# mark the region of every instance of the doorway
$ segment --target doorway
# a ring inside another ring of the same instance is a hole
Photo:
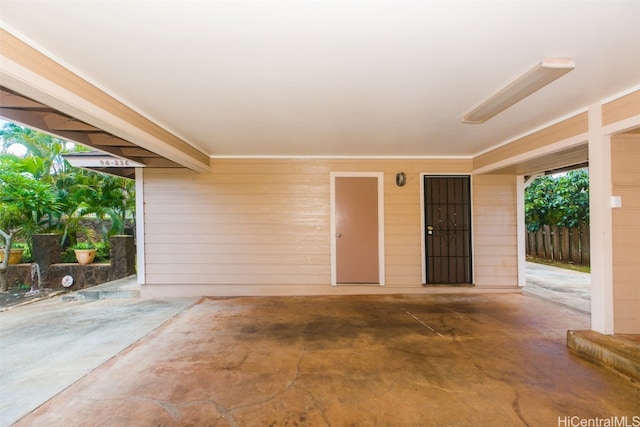
[[[518,225],[522,228],[524,255],[525,282],[521,284],[525,293],[532,294],[570,307],[588,315],[591,311],[590,237],[589,204],[590,182],[588,166],[583,164],[553,170],[518,178],[522,182],[523,192],[519,194],[524,219]]]
[[[425,175],[423,184],[424,198],[424,211],[425,285],[468,285],[472,283],[471,232],[471,217],[470,176],[431,176]]]
[[[343,284],[367,284],[384,285],[383,224],[383,173],[331,173],[331,186],[332,214],[331,218],[332,244],[332,285]]]

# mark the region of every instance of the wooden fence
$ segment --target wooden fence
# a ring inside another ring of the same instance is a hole
[[[590,242],[589,225],[584,225],[578,228],[567,228],[555,226],[549,226],[545,225],[537,232],[533,232],[527,231],[526,251],[527,255],[545,259],[585,265],[590,265]]]

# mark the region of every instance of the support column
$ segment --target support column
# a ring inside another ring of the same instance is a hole
[[[135,245],[133,236],[124,235],[110,236],[110,255],[112,270],[112,275],[111,280],[113,280],[129,276],[135,274]]]
[[[146,283],[145,263],[145,224],[144,201],[144,168],[136,168],[135,171],[136,207],[136,243],[137,275],[138,283],[142,285]]]
[[[518,258],[517,262],[518,266],[518,286],[522,287],[526,286],[526,237],[525,210],[524,195],[528,183],[525,183],[525,177],[521,175],[516,177],[516,199],[517,211],[516,215],[517,227],[517,245]]]
[[[604,334],[614,334],[612,250],[611,175],[611,140],[609,136],[604,136],[602,129],[602,108],[601,103],[590,105],[588,112],[588,116],[590,195],[590,230],[591,248],[594,252],[591,257],[591,329]]]

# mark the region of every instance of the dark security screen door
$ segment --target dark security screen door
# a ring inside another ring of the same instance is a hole
[[[424,176],[425,222],[426,284],[471,284],[471,247],[470,204],[470,178],[466,176],[448,176],[444,177]]]

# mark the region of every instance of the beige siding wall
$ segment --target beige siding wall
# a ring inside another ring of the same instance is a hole
[[[239,285],[262,286],[245,293],[273,293],[300,292],[300,288],[314,289],[330,287],[330,172],[384,172],[386,282],[385,293],[394,288],[421,287],[422,277],[421,236],[420,173],[471,173],[471,160],[375,160],[221,159],[212,161],[212,174],[199,174],[169,170],[144,170],[146,284],[154,285],[173,284],[196,285]],[[402,187],[395,186],[395,174],[401,171],[407,174],[407,185]],[[209,292],[198,288],[195,293]]]
[[[639,90],[603,105],[602,112],[603,125],[608,125],[638,115],[640,111],[640,90]]]
[[[640,156],[640,135],[617,137],[612,140],[612,194],[622,198],[622,207],[613,209],[612,215],[613,265],[614,330],[615,333],[640,333]]]
[[[518,285],[517,232],[517,184],[515,175],[478,175],[473,177],[473,211],[475,284],[479,287],[486,286],[503,286],[510,287]]]
[[[145,209],[146,281],[153,284],[246,284],[273,284],[297,282],[303,284],[328,282],[329,272],[324,266],[330,261],[328,249],[329,189],[327,183],[321,182],[325,172],[311,164],[303,165],[271,162],[265,163],[233,161],[215,163],[215,174],[178,174],[169,170],[145,171],[144,186]]]

